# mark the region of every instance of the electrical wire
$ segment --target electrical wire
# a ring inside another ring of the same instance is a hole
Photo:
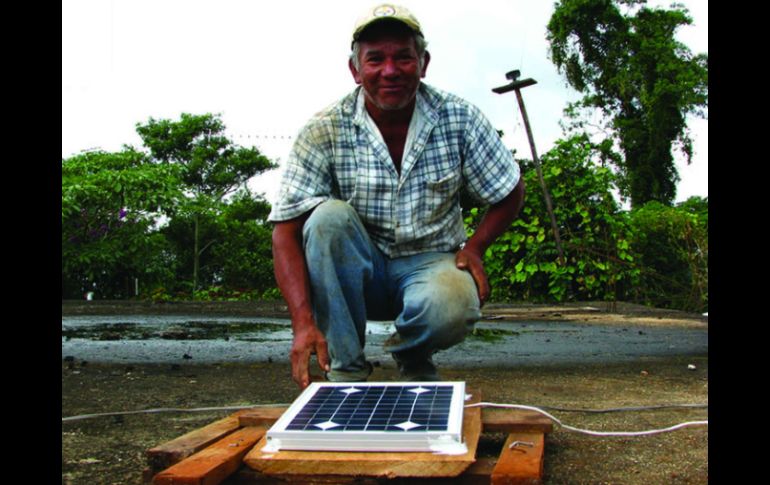
[[[691,409],[708,408],[708,404],[665,404],[663,405],[644,406],[626,407],[599,409],[564,408],[551,406],[537,406],[541,409],[564,412],[587,413],[601,413],[624,412],[646,411],[651,410],[686,408]]]
[[[213,407],[189,408],[155,408],[151,409],[130,411],[87,414],[68,417],[62,417],[62,423],[67,422],[93,418],[98,417],[126,415],[139,414],[148,414],[170,412],[202,412],[228,410],[234,410],[251,409],[265,407],[285,407],[290,405],[285,403],[280,403],[276,404],[250,405]]]
[[[475,407],[492,407],[512,409],[518,409],[534,411],[544,415],[566,430],[594,436],[643,436],[657,434],[674,431],[686,427],[708,425],[708,420],[691,421],[685,422],[666,428],[641,431],[597,431],[579,428],[564,424],[559,419],[547,412],[539,408],[525,405],[479,402],[481,403],[470,404],[465,406],[466,408]]]
[[[536,407],[520,405],[488,403],[475,403],[465,407],[508,407],[533,410],[542,413],[566,429],[572,429],[562,422],[543,410],[546,409],[565,412],[602,413],[654,410],[672,408],[708,408],[708,404],[672,404],[632,407],[624,407],[600,409],[582,409],[547,406]],[[142,410],[86,414],[62,418],[63,423],[99,417],[142,414],[149,414],[169,412],[202,412],[235,410],[250,409],[264,407],[289,407],[288,403],[213,407],[187,408],[157,408]],[[708,423],[699,421],[694,423]]]

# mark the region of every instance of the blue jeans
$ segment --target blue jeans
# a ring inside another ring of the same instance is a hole
[[[371,372],[371,365],[366,361],[364,352],[366,320],[394,320],[397,332],[386,342],[385,351],[392,353],[405,377],[423,380],[437,379],[431,356],[435,351],[448,348],[462,341],[481,315],[476,285],[469,272],[456,269],[453,253],[433,252],[391,259],[386,256],[374,245],[356,212],[349,204],[338,200],[329,200],[317,206],[303,226],[304,247],[310,279],[314,315],[318,326],[327,339],[332,370],[326,375],[331,381],[365,380]]]

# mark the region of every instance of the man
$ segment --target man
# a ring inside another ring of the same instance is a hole
[[[268,219],[274,222],[273,247],[276,280],[290,311],[294,338],[291,353],[292,377],[302,389],[310,383],[310,357],[313,353],[330,381],[364,381],[373,370],[364,353],[366,320],[394,319],[397,332],[384,345],[394,357],[404,380],[440,380],[431,354],[461,342],[481,315],[480,309],[490,292],[482,261],[486,249],[516,218],[523,202],[524,189],[518,166],[496,132],[475,106],[423,83],[430,58],[419,22],[406,8],[386,4],[374,8],[356,24],[349,68],[357,87],[351,94],[314,116],[298,135],[286,165],[278,198]],[[476,231],[467,242],[458,197],[463,187],[481,203],[491,205]]]

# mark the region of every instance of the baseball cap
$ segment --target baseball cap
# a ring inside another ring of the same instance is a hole
[[[355,25],[352,40],[357,41],[364,29],[376,22],[389,19],[399,21],[405,24],[415,32],[422,35],[421,27],[415,16],[405,7],[387,3],[385,3],[369,9],[366,14],[359,18]]]

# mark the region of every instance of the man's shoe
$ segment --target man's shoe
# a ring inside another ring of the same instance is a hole
[[[360,370],[345,371],[341,370],[332,370],[324,373],[325,380],[332,382],[366,382],[373,371],[373,366],[369,361],[365,361],[365,368]]]
[[[393,354],[398,366],[402,380],[411,382],[426,381],[440,381],[441,379],[431,357],[430,356],[419,359],[401,360]]]

